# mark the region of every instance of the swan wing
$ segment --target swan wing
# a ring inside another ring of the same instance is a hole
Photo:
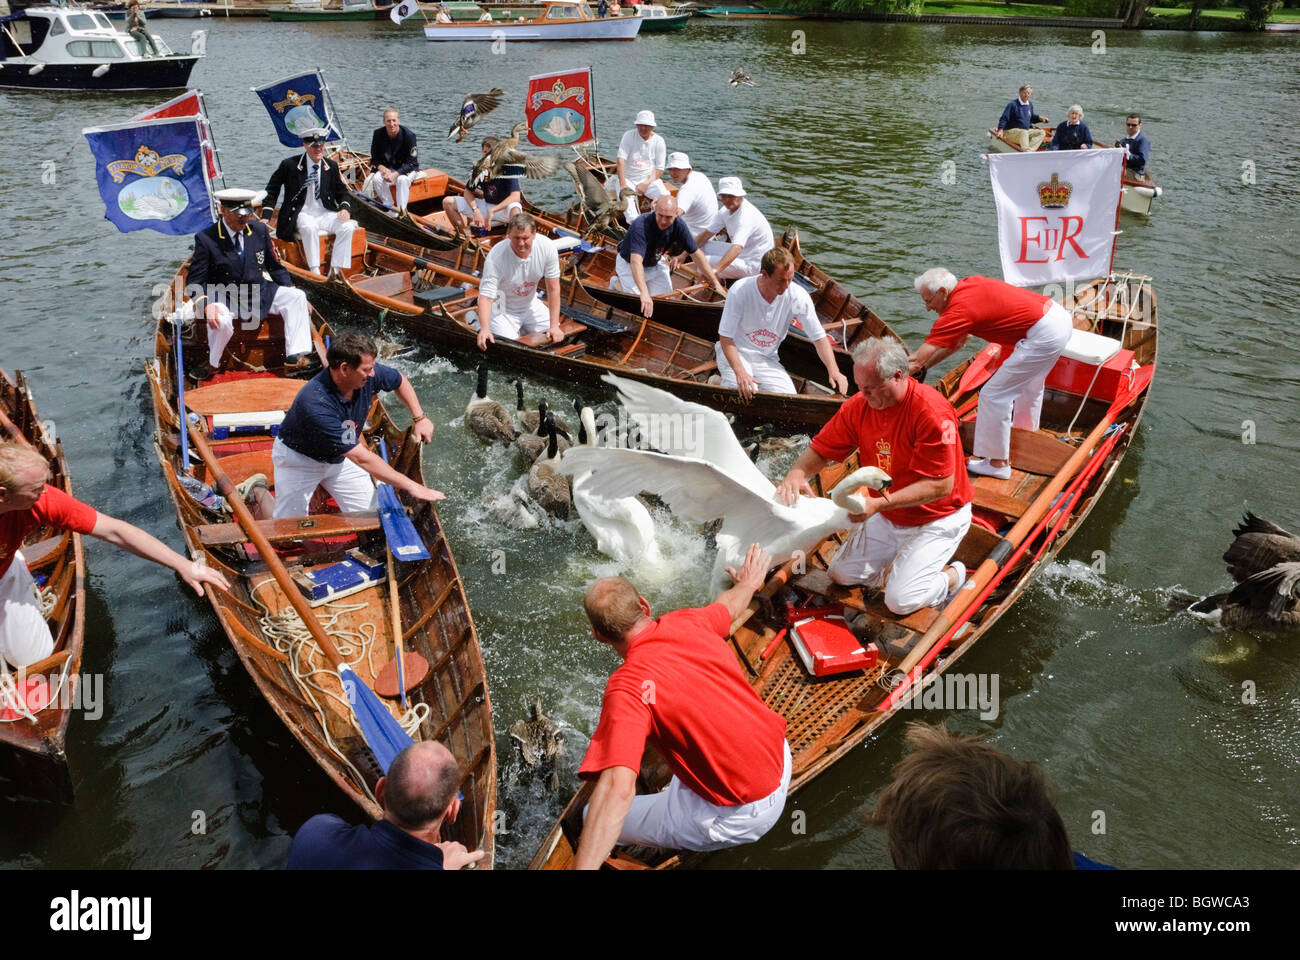
[[[672,394],[632,379],[607,374],[601,378],[618,390],[621,402],[650,445],[667,454],[706,460],[749,490],[768,499],[774,495],[775,487],[758,469],[745,453],[726,418],[719,412],[701,404],[682,400]]]

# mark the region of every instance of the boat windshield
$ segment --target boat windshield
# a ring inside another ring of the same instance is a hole
[[[106,16],[100,13],[94,13],[93,15],[96,25],[103,29],[109,30],[113,29],[112,25]]]
[[[67,22],[70,29],[80,31],[90,31],[95,29],[96,25],[93,17],[89,14],[71,14],[67,16]]]
[[[579,9],[579,5],[575,4],[553,4],[547,8],[546,19],[583,19]]]
[[[579,5],[582,13],[583,18],[590,19],[595,19],[594,14],[590,7],[586,2]]]

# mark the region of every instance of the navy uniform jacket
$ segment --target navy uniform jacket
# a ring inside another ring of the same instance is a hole
[[[1066,121],[1058,125],[1050,145],[1050,150],[1079,150],[1083,144],[1087,144],[1090,149],[1094,144],[1088,127],[1082,122],[1072,126]]]
[[[997,129],[1030,129],[1033,123],[1045,122],[1045,118],[1034,113],[1032,101],[1023,105],[1017,97],[1006,106],[997,125]]]
[[[249,220],[244,233],[244,256],[242,262],[228,228],[222,219],[195,235],[193,256],[187,278],[187,285],[202,287],[209,303],[222,303],[240,320],[262,319],[269,311],[278,286],[293,286],[292,276],[277,259],[267,225],[257,220]],[[197,306],[196,314],[201,316],[205,303]],[[259,311],[253,316],[254,303]]]
[[[285,194],[285,200],[278,217],[276,236],[287,241],[297,240],[296,220],[306,201],[308,164],[305,153],[283,160],[272,175],[266,186],[266,198],[263,202],[264,209],[275,206],[282,187]],[[321,160],[320,202],[328,211],[350,210],[349,195],[340,175],[337,164],[327,157]]]
[[[378,128],[373,134],[370,150],[372,167],[376,169],[381,165],[395,171],[399,174],[409,174],[418,170],[416,138],[412,131],[399,124],[398,136],[390,138],[385,127]]]
[[[1144,174],[1150,157],[1150,145],[1149,140],[1144,133],[1140,133],[1135,137],[1123,137],[1118,145],[1127,148],[1129,154],[1125,162],[1129,171],[1136,174]]]

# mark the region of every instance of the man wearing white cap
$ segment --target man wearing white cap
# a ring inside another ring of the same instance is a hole
[[[690,158],[684,152],[675,152],[668,155],[666,172],[679,186],[676,197],[681,219],[693,237],[706,230],[718,212],[718,202],[711,183],[705,175],[692,169]]]
[[[267,184],[264,210],[274,207],[282,187],[285,192],[285,200],[277,221],[277,237],[290,242],[301,237],[305,261],[312,272],[320,274],[320,237],[325,234],[334,236],[330,269],[346,270],[350,268],[352,256],[352,238],[357,224],[350,219],[350,202],[337,165],[324,158],[325,144],[330,132],[323,128],[311,128],[301,133],[305,153],[299,157],[290,157],[281,162]]]
[[[756,392],[795,393],[794,383],[779,361],[778,350],[793,324],[798,324],[814,346],[827,371],[828,383],[841,394],[848,395],[848,380],[839,369],[831,344],[821,325],[810,297],[803,287],[793,282],[794,262],[792,254],[785,247],[774,247],[761,258],[760,274],[739,280],[730,288],[719,326],[719,341],[714,348],[723,386],[736,387],[743,398],[748,399]]]
[[[724,177],[719,180],[718,197],[721,206],[711,222],[696,238],[696,242],[710,258],[714,270],[720,278],[731,279],[755,276],[760,272],[763,255],[775,245],[773,233],[767,220],[756,207],[745,199],[746,193],[739,177]],[[711,238],[725,229],[729,242],[716,241]]]
[[[187,294],[192,295],[196,315],[204,318],[208,326],[209,363],[192,367],[187,373],[195,380],[207,379],[217,371],[238,319],[243,327],[257,328],[266,314],[273,313],[283,317],[287,366],[305,369],[313,365],[312,344],[307,298],[303,291],[293,286],[293,278],[278,260],[266,224],[251,218],[258,193],[242,189],[226,189],[214,193],[220,205],[220,219],[195,236],[193,253],[187,277]]]
[[[652,110],[641,110],[635,117],[635,129],[626,132],[620,142],[616,164],[616,173],[607,180],[606,186],[612,197],[617,197],[622,189],[630,187],[636,190],[638,196],[627,198],[626,219],[630,222],[639,214],[638,197],[644,195],[653,200],[664,189],[660,181],[666,162],[666,144],[663,138],[655,132],[656,121]]]
[[[482,351],[498,336],[514,340],[531,333],[548,332],[552,342],[559,343],[563,338],[560,322],[560,272],[557,247],[552,239],[536,234],[536,221],[529,215],[519,211],[508,221],[507,242],[498,242],[485,257],[477,305],[479,327],[478,346]],[[536,294],[538,282],[545,280],[547,301],[539,301]]]

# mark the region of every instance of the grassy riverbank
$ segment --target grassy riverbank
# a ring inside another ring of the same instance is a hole
[[[1065,5],[1030,3],[977,2],[969,0],[936,0],[924,3],[924,15],[949,15],[1054,18],[1078,15],[1067,12]],[[1236,29],[1228,24],[1242,23],[1242,8],[1203,9],[1199,15],[1202,23],[1201,30]],[[1153,25],[1171,26],[1182,20],[1184,24],[1190,13],[1187,7],[1149,7],[1148,16]],[[1279,9],[1269,20],[1273,21],[1300,21],[1300,6]]]

